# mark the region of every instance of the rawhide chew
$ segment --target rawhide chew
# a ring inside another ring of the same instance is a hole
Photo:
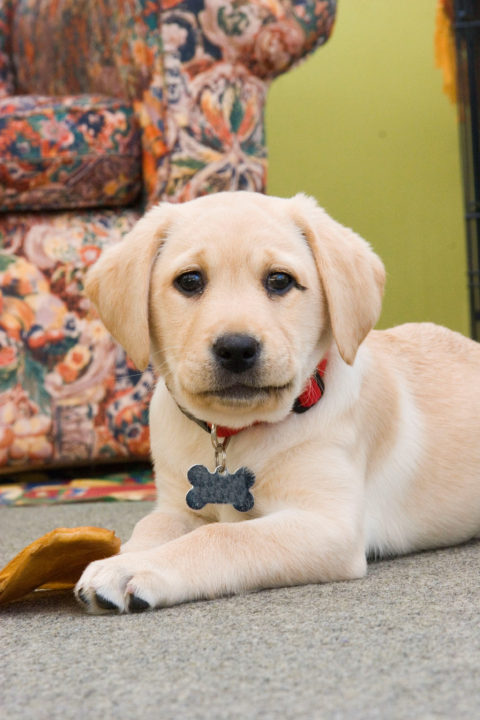
[[[121,542],[112,530],[87,526],[74,528],[57,528],[36,540],[26,547],[0,571],[0,605],[19,599],[35,589],[56,589],[73,587],[80,577],[86,566],[92,561],[108,557],[119,552]]]

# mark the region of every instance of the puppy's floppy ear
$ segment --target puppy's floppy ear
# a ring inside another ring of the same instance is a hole
[[[141,371],[148,366],[150,350],[148,318],[148,305],[150,276],[157,252],[163,241],[173,210],[167,202],[154,207],[116,244],[106,249],[86,275],[85,284],[86,293],[96,306],[101,319],[108,330],[125,349],[135,364]]]
[[[311,248],[326,297],[333,335],[341,355],[345,362],[352,364],[359,346],[367,334],[375,325],[380,315],[385,277],[385,271],[382,261],[372,250],[367,242],[351,230],[342,226],[327,215],[312,198],[299,194],[290,200],[291,213],[297,225],[302,229]]]

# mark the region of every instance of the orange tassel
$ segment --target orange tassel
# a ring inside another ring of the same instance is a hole
[[[453,26],[454,15],[453,0],[438,0],[437,4],[434,41],[435,43],[435,64],[443,73],[443,90],[453,104],[457,101],[457,80],[456,61],[455,40]]]

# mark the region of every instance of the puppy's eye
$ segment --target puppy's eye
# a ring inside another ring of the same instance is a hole
[[[185,295],[190,296],[201,294],[205,287],[205,281],[201,271],[188,271],[178,276],[174,281],[174,285],[179,291]]]
[[[296,285],[296,281],[290,274],[283,272],[272,272],[267,275],[265,282],[265,286],[269,294],[283,295]]]

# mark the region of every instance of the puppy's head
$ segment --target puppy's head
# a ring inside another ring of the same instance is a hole
[[[106,251],[87,275],[86,292],[98,307],[103,322],[142,370],[150,358],[179,405],[201,419],[237,428],[254,421],[276,421],[286,415],[322,356],[334,340],[344,361],[352,364],[359,345],[379,317],[384,279],[384,266],[365,241],[329,218],[312,200],[301,194],[287,200],[245,192],[211,195],[180,205],[161,204],[152,209],[120,243]]]

